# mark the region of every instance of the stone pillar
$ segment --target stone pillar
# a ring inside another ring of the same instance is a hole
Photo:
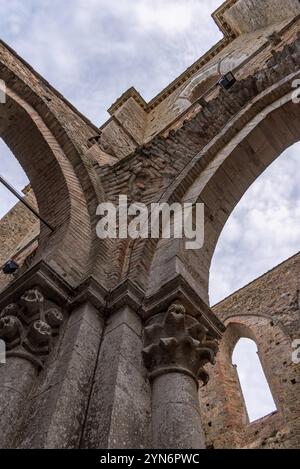
[[[142,321],[136,312],[128,305],[119,306],[110,316],[107,321],[101,346],[98,364],[95,375],[94,386],[91,397],[82,444],[82,448],[101,449],[136,449],[149,447],[151,402],[151,391],[147,376],[147,372],[142,361]]]
[[[19,412],[31,389],[32,383],[36,375],[36,368],[33,363],[25,359],[17,357],[10,357],[5,364],[0,365],[0,404],[1,408],[0,417],[0,449],[6,449],[12,447],[15,434],[16,427],[18,427]]]
[[[30,404],[26,410],[25,420],[18,438],[17,447],[28,449],[34,448],[41,449],[75,449],[79,447],[89,402],[102,335],[104,319],[99,306],[97,307],[87,300],[80,304],[74,305],[69,318],[66,323],[57,349],[47,364],[47,368],[41,372],[37,384],[31,394]]]
[[[56,335],[63,320],[62,311],[53,303],[46,300],[39,289],[35,288],[26,292],[18,302],[9,305],[3,309],[0,315],[0,339],[6,343],[6,363],[1,365],[0,370],[0,448],[8,448],[13,447],[16,433],[22,421],[22,410],[25,402],[28,397],[39,369],[43,367],[45,359],[49,353],[52,339]]]
[[[157,449],[201,449],[205,447],[205,442],[201,424],[198,394],[198,384],[201,380],[205,385],[208,381],[208,376],[204,368],[205,363],[214,363],[214,358],[218,348],[217,342],[205,326],[196,319],[186,315],[185,309],[181,304],[175,303],[164,314],[160,314],[151,319],[149,325],[145,328],[144,337],[144,348],[143,353],[145,364],[149,372],[149,377],[152,384],[152,446]]]

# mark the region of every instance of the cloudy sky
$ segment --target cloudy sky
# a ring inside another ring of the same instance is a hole
[[[73,103],[82,112],[99,126],[108,118],[106,110],[127,88],[134,85],[148,101],[222,37],[210,15],[223,1],[219,0],[74,0],[0,0],[0,36]],[[300,206],[300,175],[299,171],[300,145],[296,145],[279,158],[249,190],[232,215],[223,232],[213,261],[211,273],[211,303],[217,302],[298,251]],[[0,171],[19,191],[26,185],[27,180],[14,158],[0,141]],[[7,192],[0,188],[0,217],[12,206],[14,201]],[[250,350],[250,345],[244,342],[244,351]]]

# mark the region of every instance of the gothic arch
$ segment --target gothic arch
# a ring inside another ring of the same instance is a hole
[[[191,80],[183,89],[179,95],[176,101],[176,106],[183,109],[189,106],[193,103],[208,91],[212,86],[216,84],[221,75],[219,71],[219,65],[216,63],[211,67],[206,70],[202,71]]]
[[[4,66],[2,65],[0,77],[6,82],[6,103],[0,105],[0,135],[19,162],[27,175],[36,197],[40,214],[54,229],[54,233],[42,224],[39,239],[39,247],[33,262],[37,262],[42,259],[48,262],[50,266],[61,274],[72,283],[78,281],[88,263],[90,252],[91,233],[90,218],[82,188],[73,168],[72,164],[55,136],[43,118],[38,96],[34,95],[26,86],[14,87],[19,90],[13,90],[13,85],[19,82],[19,78],[10,72],[9,80]],[[80,229],[84,234],[85,241],[75,256],[74,247],[78,241],[78,223],[80,223]],[[67,137],[62,128],[57,128],[61,138],[67,143]],[[47,110],[47,118],[54,121],[54,116]],[[30,103],[35,99],[35,107]]]
[[[183,248],[183,244],[173,240],[159,241],[154,252],[150,242],[143,250],[144,258],[150,256],[151,248],[153,254],[148,291],[149,296],[159,289],[159,286],[179,275],[186,279],[207,303],[210,264],[218,240],[226,221],[241,198],[250,186],[269,165],[287,148],[300,140],[300,106],[293,103],[292,99],[293,95],[292,82],[300,74],[293,72],[255,97],[233,117],[215,138],[191,160],[170,188],[166,190],[163,196],[163,201],[199,202],[205,204],[205,237],[204,246],[199,251],[188,251]],[[167,278],[161,266],[162,262],[168,265],[170,274]],[[244,93],[248,92],[245,84]]]

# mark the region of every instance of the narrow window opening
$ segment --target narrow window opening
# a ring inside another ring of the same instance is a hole
[[[278,411],[259,358],[256,344],[253,340],[242,338],[238,342],[234,350],[232,360],[233,364],[237,367],[237,371],[244,399],[250,422],[253,422],[270,414],[276,411]]]

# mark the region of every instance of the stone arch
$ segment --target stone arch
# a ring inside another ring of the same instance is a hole
[[[202,71],[195,76],[183,89],[179,95],[176,101],[176,106],[182,109],[189,106],[202,96],[211,88],[217,83],[221,76],[219,70],[219,64],[215,64],[206,70]]]
[[[156,243],[149,243],[146,249],[148,257],[151,250],[153,254],[148,291],[149,297],[165,283],[180,275],[197,291],[204,301],[208,302],[208,287],[210,263],[219,237],[226,222],[233,210],[249,187],[270,164],[287,148],[300,140],[300,106],[293,103],[292,83],[297,74],[293,73],[251,100],[222,130],[185,168],[172,186],[166,190],[163,196],[164,201],[168,200],[194,203],[199,202],[205,204],[205,240],[202,249],[195,251],[186,251],[183,244],[173,240],[163,240]],[[169,267],[166,276],[166,269],[161,269],[162,262]]]
[[[36,197],[39,211],[42,217],[54,228],[54,233],[42,224],[39,239],[39,246],[33,262],[37,262],[42,259],[48,262],[51,267],[72,283],[80,278],[87,264],[90,248],[90,220],[82,188],[71,164],[56,138],[43,119],[38,111],[38,107],[33,107],[27,98],[26,92],[18,93],[7,84],[6,89],[6,102],[0,105],[0,135],[21,165],[27,175]],[[85,241],[80,250],[73,249],[78,241],[78,223],[80,223],[80,231],[84,233]],[[64,133],[61,127],[60,134]]]

